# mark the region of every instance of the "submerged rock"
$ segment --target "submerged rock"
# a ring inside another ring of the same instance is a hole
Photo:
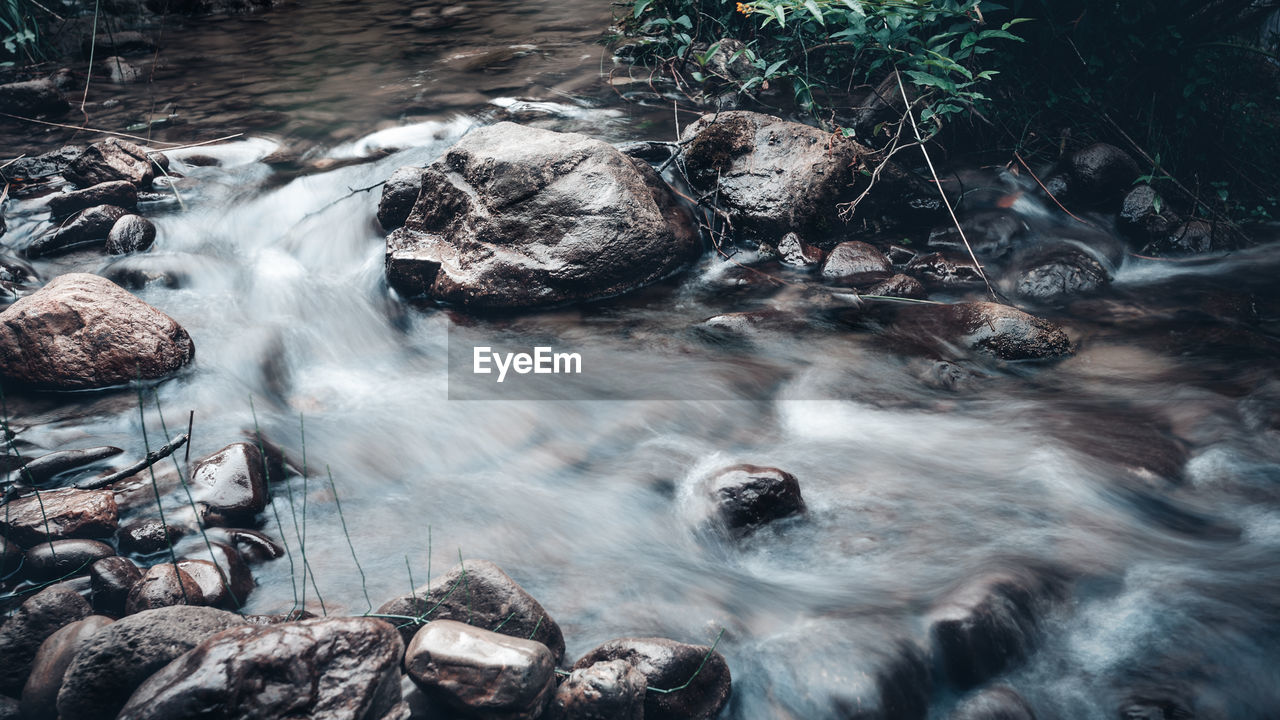
[[[1002,360],[1038,360],[1058,358],[1071,353],[1071,343],[1065,332],[1055,325],[1010,306],[987,302],[915,305],[900,308],[894,324],[894,332],[914,343],[943,350],[954,349],[980,352]]]
[[[119,218],[112,226],[107,236],[106,249],[109,254],[118,255],[144,251],[150,248],[154,242],[157,234],[156,226],[149,220],[138,215],[128,214]]]
[[[0,530],[9,538],[23,545],[32,546],[50,539],[93,538],[109,537],[115,532],[118,522],[118,511],[113,492],[108,490],[57,489],[13,500],[6,507],[4,517],[0,519]]]
[[[1031,262],[1018,281],[1016,291],[1022,297],[1046,302],[1095,291],[1109,284],[1111,279],[1105,268],[1089,254],[1075,248],[1065,248],[1048,253]]]
[[[691,645],[663,638],[624,638],[607,642],[592,650],[574,664],[574,670],[588,668],[600,662],[620,660],[634,667],[644,675],[647,689],[672,689],[689,683],[688,687],[676,693],[646,692],[644,719],[649,720],[709,720],[717,716],[728,701],[731,690],[731,678],[729,668],[722,655],[708,647]]]
[[[21,708],[23,717],[28,720],[35,720],[43,718],[57,718],[56,700],[66,671],[79,650],[87,644],[97,632],[113,622],[111,618],[98,615],[92,615],[82,620],[71,623],[61,628],[42,643],[35,657],[30,674],[22,691]]]
[[[1018,693],[1008,687],[996,686],[978,692],[963,701],[949,716],[949,720],[1035,720],[1035,715],[1032,709]]]
[[[393,599],[379,608],[379,614],[419,617],[431,611],[426,621],[446,619],[466,622],[474,626],[516,637],[536,640],[549,648],[557,664],[564,656],[565,644],[561,629],[538,602],[494,563],[484,560],[465,560],[444,576],[416,590],[414,594]],[[408,622],[400,626],[400,633],[410,640],[423,623]]]
[[[743,536],[769,522],[804,512],[805,506],[797,479],[781,469],[743,464],[722,469],[705,480],[700,490],[711,503],[714,517],[734,536]]]
[[[594,664],[588,667],[574,670],[559,686],[546,715],[549,720],[643,720],[647,678],[635,666],[622,660],[614,660]]]
[[[904,268],[905,272],[922,280],[926,285],[945,288],[967,286],[979,286],[983,284],[982,271],[968,256],[953,255],[941,253],[932,253],[918,256],[909,261]]]
[[[132,695],[118,716],[132,720],[210,720],[314,718],[337,720],[402,720],[409,715],[401,700],[399,667],[404,648],[395,630],[383,621],[371,618],[328,618],[270,625],[237,627],[213,635],[146,680]]]
[[[117,138],[112,138],[89,146],[62,171],[64,177],[82,189],[102,183],[121,180],[129,182],[139,189],[150,185],[154,177],[153,167],[146,150],[136,144]]]
[[[91,615],[90,607],[79,594],[60,586],[53,586],[38,593],[25,601],[15,613],[0,628],[0,694],[17,696],[24,686],[39,648],[47,638],[63,627]]]
[[[471,132],[424,171],[420,196],[402,227],[387,237],[386,270],[389,284],[404,295],[420,295],[474,309],[524,308],[588,300],[619,294],[660,279],[684,265],[700,249],[699,239],[690,218],[649,165],[630,159],[608,144],[578,134],[558,133],[503,122]]]
[[[105,205],[127,208],[134,208],[139,200],[136,186],[126,180],[117,180],[100,183],[84,189],[56,194],[49,197],[48,206],[53,217],[60,218],[91,207]]]
[[[555,661],[550,650],[540,642],[500,634],[451,620],[434,620],[417,632],[405,653],[404,666],[408,675],[424,693],[466,715],[494,720],[533,720],[540,717],[555,691]]]
[[[913,299],[925,299],[928,294],[923,284],[918,280],[908,275],[902,274],[897,274],[866,288],[863,294],[885,297],[891,297]]]
[[[57,116],[67,112],[70,106],[56,86],[48,79],[39,79],[22,82],[9,83],[0,85],[0,112],[26,117]]]
[[[211,608],[178,606],[158,609],[133,615],[104,628],[76,656],[67,670],[57,703],[60,720],[113,720],[138,686],[162,668],[216,633],[246,623],[242,618],[232,613]],[[290,662],[298,660],[290,655]]]
[[[754,112],[731,111],[705,115],[685,129],[683,137],[686,142],[684,157],[690,181],[699,192],[714,192],[718,205],[731,215],[737,228],[753,235],[778,237],[792,231],[825,235],[842,224],[836,206],[851,195],[855,169],[868,150],[849,139],[809,126]]]
[[[1183,256],[1201,254],[1223,249],[1225,242],[1225,231],[1213,223],[1201,220],[1192,220],[1175,226],[1166,233],[1156,237],[1142,249],[1142,254],[1161,257],[1170,256]]]
[[[121,384],[137,378],[154,379],[176,371],[194,358],[194,346],[186,331],[172,319],[109,281],[93,275],[75,273],[58,277],[37,292],[16,302],[0,314],[0,374],[11,380],[43,388],[62,390],[101,388]]]

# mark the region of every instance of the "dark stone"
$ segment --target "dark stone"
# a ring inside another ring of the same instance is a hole
[[[89,465],[118,455],[124,451],[119,448],[108,446],[97,447],[73,450],[57,451],[43,455],[25,464],[20,479],[29,484],[43,484],[62,473]]]
[[[6,508],[5,517],[0,517],[0,530],[9,538],[25,546],[32,546],[50,539],[91,538],[109,537],[115,532],[118,521],[118,511],[112,490],[59,489],[46,491],[11,501]]]
[[[31,285],[39,282],[39,276],[34,267],[24,260],[7,254],[0,254],[0,281],[10,282],[19,285]]]
[[[192,604],[216,607],[236,607],[232,602],[228,587],[218,566],[211,562],[203,560],[183,560],[178,563],[178,569],[191,577],[199,589],[201,600]]]
[[[1202,254],[1222,249],[1225,242],[1225,231],[1220,231],[1214,223],[1201,220],[1193,220],[1181,224],[1171,229],[1168,233],[1153,240],[1142,249],[1141,254],[1160,257],[1171,256],[1184,256]]]
[[[129,213],[123,208],[111,205],[100,205],[85,209],[59,226],[51,232],[41,236],[27,246],[25,252],[28,258],[37,258],[58,255],[83,245],[105,241],[117,221]]]
[[[877,249],[869,244],[857,241],[841,242],[828,255],[822,267],[822,274],[825,279],[857,285],[862,283],[879,281],[893,273],[892,263]]]
[[[183,286],[190,280],[191,264],[181,255],[169,255],[135,254],[122,256],[113,260],[101,273],[104,277],[121,286],[130,290],[140,290],[155,282],[173,290]]]
[[[66,672],[57,703],[60,720],[113,720],[139,685],[174,660],[216,633],[245,624],[243,619],[232,613],[211,608],[178,606],[146,611],[123,619],[101,630],[88,645],[77,654]],[[296,662],[298,658],[287,656],[289,662]]]
[[[1072,178],[1070,197],[1072,201],[1094,206],[1118,206],[1122,196],[1140,175],[1140,170],[1136,162],[1120,148],[1104,143],[1097,143],[1074,153],[1069,160],[1069,168]]]
[[[47,389],[71,390],[110,387],[140,378],[155,379],[176,371],[193,359],[195,350],[188,333],[171,318],[103,278],[89,274],[76,273],[59,276],[34,294],[21,299],[0,313],[0,375],[14,381]]]
[[[576,134],[557,133],[504,122],[472,131],[423,172],[423,189],[404,226],[387,237],[386,271],[389,284],[403,295],[421,295],[473,309],[525,308],[589,300],[620,294],[663,278],[686,264],[699,251],[700,242],[689,215],[650,165],[630,159],[606,143]]]
[[[82,146],[69,145],[54,151],[36,156],[19,158],[7,164],[3,172],[6,178],[14,182],[21,182],[41,179],[61,174],[70,163],[85,150]]]
[[[247,442],[238,442],[230,445],[199,462],[192,474],[190,485],[194,501],[208,509],[204,519],[213,526],[241,522],[251,522],[267,505],[266,478],[262,456],[257,446]]]
[[[120,180],[128,181],[139,188],[149,187],[154,177],[152,165],[146,151],[138,145],[115,137],[91,145],[65,168],[62,174],[68,180],[80,187],[85,188],[105,182]]]
[[[931,232],[927,244],[931,248],[948,252],[967,257],[968,249],[963,241],[967,239],[975,254],[985,258],[1000,258],[1012,251],[1027,229],[1026,222],[1012,211],[995,210],[968,214],[961,222],[964,232],[963,238],[954,224],[941,227]]]
[[[22,716],[28,720],[38,720],[57,717],[56,700],[66,671],[77,653],[98,631],[114,622],[111,618],[98,615],[92,615],[84,619],[66,625],[50,636],[42,643],[35,657],[30,674],[22,691],[21,702]]]
[[[807,268],[817,266],[823,262],[824,254],[822,250],[803,241],[798,234],[792,232],[785,235],[779,242],[777,247],[780,262],[790,266]]]
[[[172,14],[195,15],[218,14],[241,14],[264,10],[269,8],[276,4],[277,0],[145,0],[145,4],[148,9],[157,14]]]
[[[125,613],[130,616],[143,611],[173,606],[184,605],[196,606],[205,604],[202,589],[191,576],[167,561],[149,568],[131,589],[125,602]]]
[[[257,531],[237,528],[229,531],[231,540],[239,554],[244,560],[250,563],[258,563],[283,557],[285,553],[283,548],[267,535]]]
[[[867,150],[851,140],[809,126],[753,112],[733,111],[705,115],[686,129],[682,138],[687,141],[684,158],[692,185],[700,193],[715,193],[719,205],[733,218],[735,227],[749,234],[771,239],[795,231],[810,236],[826,235],[843,224],[836,206],[853,196],[854,172]]]
[[[213,635],[138,686],[119,716],[136,720],[235,720],[243,718],[330,718],[337,720],[407,720],[407,708],[401,703],[399,666],[404,647],[392,626],[374,618],[332,618],[265,626],[236,627]]]
[[[1134,697],[1125,701],[1120,707],[1117,714],[1120,720],[1195,720],[1196,714],[1185,701],[1167,697],[1162,698],[1140,697]]]
[[[136,215],[129,214],[121,217],[114,223],[107,236],[106,249],[109,254],[118,255],[144,251],[150,248],[155,241],[157,232],[155,225],[149,219]]]
[[[546,646],[539,642],[500,634],[452,620],[434,620],[417,632],[405,653],[404,666],[407,674],[425,694],[469,716],[509,720],[533,720],[541,715],[555,691],[555,660]]]
[[[123,180],[117,180],[98,184],[84,189],[56,194],[49,197],[48,204],[51,214],[55,218],[62,218],[81,210],[96,206],[108,205],[124,208],[134,208],[138,200],[137,188],[130,182]]]
[[[58,116],[66,113],[70,105],[52,82],[46,78],[0,85],[0,112],[23,117]]]
[[[933,253],[918,256],[905,265],[905,272],[921,279],[926,285],[936,287],[954,287],[983,285],[982,273],[969,257],[952,256],[941,253]]]
[[[949,720],[1035,720],[1035,715],[1032,709],[1018,693],[1007,687],[997,686],[985,689],[964,700],[949,716]]]
[[[23,560],[24,554],[20,546],[10,542],[4,538],[0,536],[0,577],[7,576],[18,568]]]
[[[1040,607],[1060,593],[1060,579],[1051,574],[1027,570],[992,572],[966,581],[942,598],[929,613],[926,621],[936,658],[949,681],[960,690],[972,688],[1021,663],[1036,644]]]
[[[241,557],[233,548],[221,543],[211,542],[212,555],[202,546],[199,558],[189,558],[179,562],[179,567],[190,575],[200,587],[207,605],[234,609],[244,604],[254,588],[255,584],[251,573]]]
[[[1031,263],[1031,267],[1023,271],[1016,288],[1017,293],[1023,297],[1045,302],[1058,300],[1071,296],[1095,291],[1109,284],[1111,279],[1105,268],[1093,257],[1078,249],[1064,248],[1042,255]]]
[[[413,595],[399,597],[385,603],[377,612],[384,614],[418,617],[434,609],[426,621],[447,619],[466,622],[474,626],[519,638],[533,639],[547,646],[558,664],[564,657],[565,645],[561,629],[537,601],[495,564],[486,560],[466,560],[453,568],[443,577],[417,589]],[[424,623],[405,623],[398,629],[409,641]]]
[[[111,56],[102,61],[101,66],[106,71],[112,83],[125,84],[138,81],[142,76],[142,71],[118,56]]]
[[[708,720],[717,716],[728,700],[731,690],[730,670],[722,655],[708,647],[691,645],[661,638],[624,638],[607,642],[591,651],[575,663],[573,670],[587,668],[600,662],[621,660],[633,666],[643,674],[648,689],[673,689],[693,680],[687,688],[676,693],[646,692],[644,719],[649,720]]]
[[[120,552],[145,555],[165,550],[186,534],[186,529],[179,525],[167,524],[157,518],[145,518],[131,522],[120,528],[117,535]]]
[[[644,720],[644,705],[646,690],[646,679],[643,673],[627,662],[620,660],[614,660],[575,670],[559,686],[546,715],[549,720]]]
[[[896,274],[867,288],[863,294],[877,296],[916,299],[927,299],[927,292],[924,286],[919,280],[904,274]]]
[[[97,56],[141,54],[150,53],[156,51],[156,45],[151,39],[139,32],[130,30],[117,30],[110,33],[100,33],[95,36],[89,35],[82,38],[82,51],[87,59],[92,49]]]
[[[904,266],[919,255],[917,252],[899,245],[889,245],[885,253],[895,266]]]
[[[91,614],[90,606],[80,595],[66,588],[55,586],[46,589],[26,600],[14,614],[0,628],[0,694],[17,696],[26,682],[38,650],[42,643],[56,631]]]
[[[1039,360],[1056,358],[1071,354],[1071,343],[1065,332],[1055,325],[1010,306],[986,302],[942,305],[912,305],[899,309],[894,325],[895,332],[920,345],[945,351],[956,349],[975,351],[1003,360]]]
[[[416,203],[423,187],[424,169],[415,167],[403,167],[396,170],[387,180],[383,186],[382,193],[377,212],[377,219],[384,230],[391,231],[402,226]]]
[[[805,506],[797,479],[781,469],[743,464],[724,468],[703,481],[701,492],[711,503],[714,517],[731,533],[737,536],[744,536],[766,523],[805,512]]]
[[[142,572],[133,561],[124,557],[115,556],[97,560],[90,566],[91,596],[92,604],[95,611],[118,618],[125,614],[125,606],[129,593],[142,577]]]
[[[74,574],[87,573],[90,566],[99,559],[114,556],[116,552],[112,546],[98,540],[70,539],[68,540],[56,540],[51,543],[43,542],[27,550],[24,570],[28,577],[38,580],[50,580]]]
[[[1136,186],[1125,195],[1117,219],[1117,226],[1124,234],[1141,246],[1153,239],[1167,236],[1173,227],[1181,223],[1176,215],[1164,204],[1157,191],[1149,184],[1141,184]]]

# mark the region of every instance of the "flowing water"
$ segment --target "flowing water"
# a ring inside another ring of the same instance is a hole
[[[1043,718],[1112,718],[1132,699],[1170,700],[1209,718],[1270,718],[1280,704],[1280,378],[1277,373],[1280,245],[1182,263],[1118,256],[1112,289],[1039,313],[1065,325],[1079,346],[1074,356],[1050,366],[943,365],[841,321],[845,300],[813,291],[816,280],[775,268],[791,285],[760,282],[710,252],[689,271],[655,288],[598,305],[487,320],[401,303],[384,286],[376,185],[399,166],[425,164],[476,125],[507,116],[610,140],[672,137],[670,104],[628,105],[598,77],[614,65],[593,41],[608,22],[607,5],[577,2],[468,3],[457,26],[430,33],[413,28],[403,4],[313,2],[258,15],[169,25],[154,84],[90,89],[99,126],[126,127],[153,103],[175,114],[154,136],[172,143],[244,132],[233,141],[172,152],[181,200],[150,205],[160,239],[146,255],[116,260],[89,252],[37,264],[40,273],[138,271],[159,278],[136,292],[186,326],[198,348],[193,368],[156,388],[171,436],[195,413],[193,458],[214,451],[256,426],[313,471],[277,489],[265,530],[288,539],[294,558],[257,566],[251,612],[285,612],[301,594],[313,611],[357,613],[397,595],[442,573],[460,557],[492,559],[507,570],[562,624],[572,658],[614,636],[655,635],[720,646],[734,673],[734,693],[725,717],[742,720],[850,718],[874,675],[892,667],[904,644],[926,643],[928,610],[956,584],[988,570],[1052,567],[1072,581],[1042,615],[1038,650],[999,680],[1017,689]],[[607,387],[571,386],[538,400],[451,400],[448,345],[481,338],[528,344],[549,337],[586,358],[611,358]],[[782,467],[800,478],[809,512],[732,543],[698,531],[696,482],[717,468],[741,462]],[[143,447],[136,395],[120,392],[9,398],[13,423],[36,449],[115,444],[140,457]],[[708,316],[751,309],[784,310],[806,320],[741,342],[696,329]],[[10,204],[8,244],[20,245],[47,222],[37,199]],[[1037,234],[1064,231],[1048,210],[1028,200],[1014,206]],[[958,696],[944,687],[931,693],[930,716],[944,718]],[[362,572],[356,567],[324,468],[330,470]],[[19,136],[33,146],[67,139],[60,130]],[[156,407],[144,417],[153,447],[162,431]],[[302,545],[315,578],[300,587]]]

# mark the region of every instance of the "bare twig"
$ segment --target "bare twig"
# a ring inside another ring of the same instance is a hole
[[[154,452],[149,451],[144,459],[124,469],[113,474],[81,483],[74,486],[78,489],[84,490],[99,489],[134,475],[152,466],[182,447],[188,442],[188,436],[184,433]]]

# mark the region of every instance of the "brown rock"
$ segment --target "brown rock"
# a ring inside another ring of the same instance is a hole
[[[180,525],[166,524],[158,518],[143,518],[129,523],[118,530],[118,541],[120,552],[145,555],[165,550],[186,534],[186,529]]]
[[[91,596],[93,608],[98,612],[117,617],[125,615],[125,606],[129,593],[142,577],[142,572],[133,561],[124,557],[114,556],[98,560],[90,566]]]
[[[129,214],[119,218],[111,228],[107,236],[106,249],[109,254],[118,255],[144,251],[150,248],[155,240],[157,232],[155,225],[150,221],[141,216]]]
[[[137,145],[121,139],[112,138],[91,145],[63,171],[63,176],[81,188],[85,188],[102,183],[119,180],[127,181],[139,188],[148,187],[154,178],[152,166],[145,150]]]
[[[921,282],[910,276],[903,274],[897,274],[867,288],[864,294],[877,296],[916,299],[923,299],[927,297],[927,291]]]
[[[831,250],[823,264],[822,272],[824,279],[854,284],[858,284],[883,279],[893,273],[892,263],[876,248],[866,243],[857,241],[842,242]]]
[[[69,108],[69,104],[51,81],[47,79],[38,79],[29,81],[12,83],[0,85],[0,111],[13,115],[26,117],[39,116],[57,116],[65,113]]]
[[[731,691],[731,678],[729,668],[722,655],[708,647],[691,645],[663,638],[624,638],[607,642],[591,651],[574,665],[575,670],[590,667],[600,662],[623,660],[644,674],[647,688],[670,689],[689,683],[688,687],[676,693],[646,692],[645,720],[709,720],[717,715],[727,702]]]
[[[119,219],[127,215],[128,211],[123,208],[112,205],[98,205],[81,211],[70,219],[63,222],[50,232],[39,237],[25,249],[26,257],[33,258],[47,257],[65,253],[84,245],[105,242],[112,228]]]
[[[631,664],[621,660],[613,660],[574,670],[558,689],[547,714],[548,720],[643,720],[646,689],[646,677]]]
[[[87,573],[90,566],[98,560],[116,555],[115,549],[107,543],[95,540],[79,539],[69,539],[50,542],[42,542],[27,550],[24,570],[28,577],[39,580],[51,580],[74,574]]]
[[[42,643],[35,657],[31,672],[22,691],[21,702],[21,712],[24,720],[43,720],[57,717],[56,700],[65,673],[78,651],[100,630],[113,622],[111,618],[99,615],[92,615],[84,619],[66,625],[50,636]]]
[[[956,349],[976,351],[1004,360],[1035,360],[1059,358],[1071,353],[1071,343],[1065,332],[1055,325],[1010,306],[987,302],[943,305],[914,305],[900,309],[893,328],[896,332],[925,347],[947,350]]]
[[[64,626],[89,616],[91,612],[88,603],[78,594],[63,587],[55,586],[46,589],[26,600],[18,610],[0,629],[0,694],[17,695],[25,684],[38,650],[45,639]]]
[[[0,517],[0,530],[8,537],[24,546],[32,546],[49,539],[92,538],[110,537],[117,527],[118,513],[113,493],[109,490],[92,490],[60,489],[41,492],[39,496],[34,495],[10,501],[6,513],[7,517]]]
[[[186,331],[171,318],[108,281],[93,275],[77,273],[59,276],[41,290],[14,303],[0,314],[0,375],[11,380],[43,388],[64,390],[98,388],[121,384],[137,378],[154,379],[175,371],[193,360],[194,346]]]
[[[803,241],[798,234],[792,232],[786,234],[779,242],[777,247],[780,261],[786,265],[805,268],[818,266],[823,263],[824,255],[822,250]]]
[[[180,568],[175,569],[174,565],[166,562],[154,566],[148,569],[130,591],[125,603],[125,611],[128,616],[147,610],[180,605],[204,605],[204,597],[201,588],[192,577]]]
[[[90,207],[108,205],[124,208],[134,208],[138,200],[137,188],[130,182],[123,180],[103,182],[81,190],[56,194],[49,197],[48,206],[53,217],[60,218]]]

